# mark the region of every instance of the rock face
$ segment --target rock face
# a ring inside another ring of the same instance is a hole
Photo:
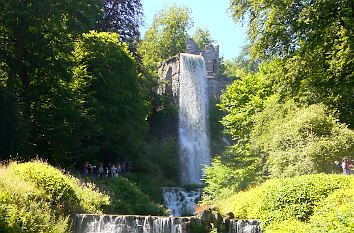
[[[115,215],[76,215],[74,222],[74,233],[187,233],[204,232],[206,233],[210,231],[210,223],[207,223],[196,217],[169,217],[147,216],[116,215]],[[260,223],[258,221],[250,220],[231,220],[227,223],[222,223],[218,225],[218,232],[233,233],[261,233]]]

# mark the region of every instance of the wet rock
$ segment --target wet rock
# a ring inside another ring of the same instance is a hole
[[[218,232],[221,232],[228,231],[228,225],[224,223],[220,223],[217,227]]]
[[[213,222],[214,226],[217,226],[221,224],[223,219],[220,213],[216,211],[213,211],[212,214],[212,224]]]
[[[211,223],[213,218],[213,213],[212,215],[211,211],[207,210],[203,210],[200,214],[199,218],[200,218],[203,223],[207,224]]]
[[[235,217],[233,213],[232,212],[228,212],[226,215],[226,217],[228,217],[230,219],[234,219]]]

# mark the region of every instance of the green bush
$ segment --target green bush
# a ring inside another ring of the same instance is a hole
[[[274,184],[274,180],[270,180],[259,186],[253,188],[248,191],[242,191],[235,194],[226,199],[218,200],[215,203],[220,211],[221,213],[225,214],[229,212],[234,212],[235,218],[240,219],[260,219],[260,214],[259,210],[260,204],[260,195],[270,186]]]
[[[130,214],[153,215],[165,215],[165,210],[162,205],[157,204],[152,202],[149,196],[143,193],[137,186],[133,184],[126,178],[118,177],[119,178],[106,179],[98,180],[97,182],[100,186],[106,190],[111,197],[112,201],[111,205],[105,209],[105,213],[116,214]]]
[[[216,200],[214,203],[224,215],[230,211],[234,213],[236,218],[247,219],[260,219],[262,223],[262,227],[266,233],[305,232],[352,232],[354,225],[354,176],[315,174],[283,179],[275,179],[269,180],[261,185],[244,192],[240,192],[224,200]]]
[[[349,185],[350,181],[350,177],[339,175],[332,175],[319,174],[315,175],[309,175],[277,180],[263,192],[260,197],[260,214],[263,224],[267,225],[271,222],[277,222],[289,219],[294,219],[302,221],[307,221],[312,214],[317,203],[332,193],[337,189],[343,188]]]
[[[310,220],[311,222],[319,232],[327,232],[346,233],[353,232],[354,228],[354,179],[351,179],[351,183],[349,184],[347,188],[337,190],[330,195],[325,199],[321,201],[315,209],[314,214]]]
[[[101,212],[103,206],[109,204],[109,200],[108,196],[103,195],[95,190],[95,186],[89,183],[81,185],[79,180],[73,177],[63,174],[60,170],[41,162],[29,162],[27,163],[17,164],[11,167],[16,174],[21,177],[36,184],[37,186],[45,191],[53,205],[62,204],[66,215],[67,213],[94,213]]]
[[[354,149],[354,131],[350,129],[344,124],[339,123],[337,119],[328,110],[323,104],[314,104],[307,106],[298,107],[295,101],[288,101],[285,103],[279,103],[278,97],[269,98],[266,108],[254,118],[255,120],[251,135],[252,147],[260,148],[269,155],[267,159],[268,170],[272,177],[276,178],[319,173],[332,173],[338,171],[333,161],[337,160],[340,161],[353,155]]]
[[[109,204],[109,198],[95,190],[94,185],[80,185],[79,181],[73,177],[65,175],[57,169],[49,165],[39,161],[24,163],[12,163],[8,166],[4,166],[0,167],[0,232],[7,232],[11,233],[24,232],[31,232],[35,233],[42,232],[66,232],[70,231],[71,225],[71,214],[78,213],[102,213],[102,207]]]
[[[259,154],[249,150],[246,150],[244,146],[236,145],[227,149],[222,156],[218,156],[214,158],[210,166],[205,168],[205,178],[204,180],[207,185],[204,189],[203,195],[205,199],[219,199],[226,198],[239,191],[244,190],[249,186],[260,182],[263,178],[263,168],[264,164],[263,160],[259,155]]]

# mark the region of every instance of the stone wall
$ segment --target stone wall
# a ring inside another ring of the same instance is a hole
[[[159,81],[160,85],[158,90],[158,94],[166,93],[171,96],[172,101],[178,106],[179,92],[179,86],[180,64],[180,56],[179,54],[169,59],[160,62],[158,69],[159,73]],[[208,98],[214,97],[218,98],[222,92],[232,82],[230,78],[221,76],[215,74],[219,73],[217,68],[216,73],[210,71],[210,67],[212,67],[211,60],[213,52],[210,53],[203,54],[211,59],[207,60],[209,61],[206,65],[206,67],[209,67],[209,73],[207,69],[208,94]],[[219,66],[218,62],[216,66]],[[205,60],[209,58],[204,58]]]
[[[210,232],[211,226],[209,222],[206,222],[202,219],[194,216],[190,217],[169,217],[155,216],[111,215],[87,215],[81,214],[75,216],[74,223],[74,233],[132,233],[185,233],[206,232]],[[213,224],[220,226],[224,224],[223,228],[219,228],[218,232],[229,233],[261,233],[260,222],[253,220],[237,220],[225,218],[219,220],[215,219]]]
[[[208,78],[218,78],[219,74],[219,46],[214,46],[210,44],[211,45],[206,46],[206,48],[202,51],[200,55],[204,58],[205,63],[206,67],[207,75]]]
[[[223,90],[226,90],[227,86],[231,84],[232,82],[232,80],[230,78],[226,77],[220,77],[220,76],[217,78],[208,78],[208,94],[209,98],[213,97],[215,98],[219,98],[222,93]]]
[[[201,50],[193,39],[189,38],[187,40],[186,53],[198,55],[202,52]]]
[[[159,76],[159,87],[157,91],[159,95],[160,94],[166,93],[171,96],[172,99],[175,104],[178,105],[179,87],[180,64],[180,56],[179,54],[167,60],[161,61],[158,68]]]
[[[193,39],[189,38],[187,40],[186,53],[198,55],[201,55],[204,59],[208,78],[218,78],[219,74],[219,46],[215,46],[215,47],[211,44],[206,46],[203,50],[201,50]]]

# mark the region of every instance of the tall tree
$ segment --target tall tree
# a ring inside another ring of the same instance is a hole
[[[95,159],[104,160],[110,162],[120,159],[125,159],[137,157],[137,150],[141,143],[142,135],[146,127],[144,106],[143,101],[139,93],[139,88],[137,80],[136,67],[134,60],[131,56],[126,44],[120,42],[118,34],[103,32],[99,33],[92,31],[84,34],[82,40],[76,42],[74,54],[76,65],[75,70],[76,90],[81,98],[85,112],[84,121],[82,121],[82,126],[85,130],[86,134],[82,141],[82,159]]]
[[[352,116],[354,101],[352,97],[354,81],[354,35],[353,31],[354,17],[353,0],[336,0],[324,1],[320,0],[290,1],[280,1],[276,2],[269,0],[261,2],[254,0],[239,1],[233,0],[230,7],[235,21],[247,18],[249,25],[248,34],[252,45],[251,54],[256,58],[260,57],[270,59],[276,56],[284,59],[284,70],[283,75],[277,77],[281,89],[285,91],[284,96],[297,97],[311,103],[324,103],[332,109],[338,110],[341,121],[346,123],[353,127],[354,121]]]
[[[184,7],[172,6],[168,9],[163,9],[155,15],[152,25],[146,33],[140,45],[138,50],[142,57],[143,65],[151,72],[157,73],[157,68],[158,64],[161,60],[166,59],[179,53],[185,51],[187,38],[188,37],[187,33],[188,29],[192,27],[193,23],[190,16],[191,10]]]
[[[143,8],[140,0],[103,0],[103,9],[104,13],[102,18],[97,21],[97,29],[100,31],[111,32],[115,32],[119,34],[121,41],[126,42],[130,45],[140,37],[139,28],[142,22]]]
[[[69,161],[77,142],[76,131],[77,111],[70,87],[72,75],[70,69],[70,54],[73,48],[73,41],[79,37],[81,33],[95,27],[96,20],[99,16],[100,0],[76,1],[51,0],[25,1],[16,0],[12,1],[0,0],[0,64],[1,76],[0,85],[5,88],[9,95],[15,98],[17,108],[15,111],[21,123],[21,128],[26,132],[21,132],[23,145],[27,144],[30,150],[22,151],[17,150],[21,156],[30,156],[37,153],[55,160],[60,158],[61,161]],[[1,147],[8,147],[2,143]]]
[[[193,39],[197,44],[200,49],[203,50],[207,45],[215,43],[216,41],[212,39],[211,35],[208,29],[202,29],[198,27],[193,35]]]

